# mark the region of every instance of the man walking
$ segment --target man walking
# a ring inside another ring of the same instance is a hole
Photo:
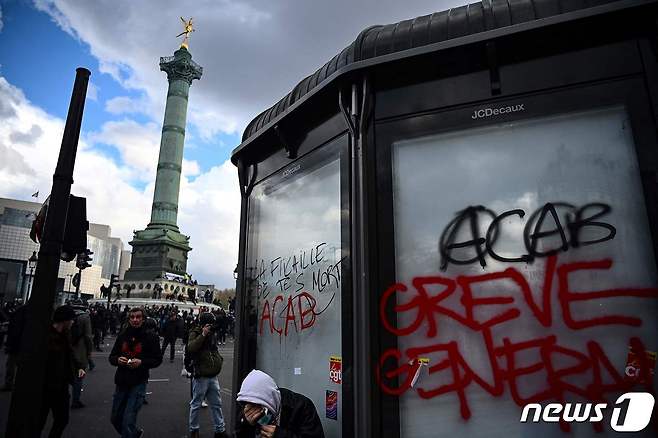
[[[169,320],[168,318],[163,325],[162,333],[164,338],[162,348],[162,356],[164,357],[165,352],[168,345],[170,345],[170,362],[174,363],[175,353],[175,348],[176,338],[180,335],[179,321],[176,313],[172,311],[169,316]]]
[[[190,403],[189,426],[191,438],[199,438],[199,411],[205,398],[210,408],[216,438],[228,438],[225,427],[223,416],[218,375],[221,370],[223,360],[217,349],[217,340],[212,328],[216,322],[213,313],[202,313],[199,319],[199,325],[190,331],[187,347],[187,351],[192,357],[193,370],[192,387],[192,399]]]
[[[90,316],[83,307],[73,308],[76,313],[76,317],[70,331],[72,348],[75,359],[82,369],[88,369],[92,348],[92,333]],[[71,398],[72,398],[71,409],[83,408],[85,406],[81,401],[81,396],[83,385],[83,378],[74,375]]]
[[[7,356],[5,374],[4,391],[9,391],[13,390],[14,381],[15,377],[21,341],[25,323],[25,316],[27,312],[27,305],[22,305],[15,309],[10,318],[7,337],[5,345],[5,352]]]
[[[128,325],[118,336],[109,357],[109,362],[117,368],[114,379],[116,387],[114,395],[111,416],[111,422],[122,438],[139,438],[144,431],[137,428],[137,416],[146,395],[146,386],[149,376],[149,369],[158,367],[162,361],[158,337],[144,329],[143,324],[146,317],[142,308],[133,308],[128,313]]]
[[[48,438],[60,438],[69,421],[69,395],[68,386],[73,383],[73,377],[84,378],[85,372],[82,365],[76,362],[70,342],[70,329],[76,316],[72,307],[66,305],[57,308],[54,313],[53,320],[48,336],[47,357],[45,367],[45,377],[42,398],[42,404],[39,421],[39,431],[44,429],[49,412],[52,411],[53,417],[52,426]]]

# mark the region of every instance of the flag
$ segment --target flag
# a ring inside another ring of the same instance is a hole
[[[39,193],[38,189],[36,192],[31,195],[33,197],[38,198],[39,194]]]

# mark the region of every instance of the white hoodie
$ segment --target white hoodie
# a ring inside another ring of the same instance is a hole
[[[275,417],[280,413],[281,399],[281,394],[274,380],[267,374],[259,370],[252,370],[244,379],[237,397],[237,402],[248,402],[266,407],[272,412]]]

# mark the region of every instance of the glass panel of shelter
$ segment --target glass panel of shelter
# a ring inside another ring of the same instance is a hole
[[[247,293],[247,308],[250,315],[248,336],[256,341],[251,344],[255,350],[255,366],[271,375],[279,386],[304,394],[314,402],[327,437],[341,437],[342,411],[341,294],[343,290],[341,264],[343,250],[341,233],[345,226],[341,212],[341,170],[339,152],[346,140],[342,137],[291,164],[255,186],[249,200],[246,283]]]
[[[396,306],[396,320],[388,321],[382,311],[381,328],[397,336],[399,376],[398,388],[384,388],[385,392],[399,394],[400,436],[485,436],[553,436],[567,426],[579,436],[601,436],[590,422],[571,424],[519,422],[522,407],[529,402],[592,401],[604,397],[613,403],[624,388],[657,390],[646,371],[638,372],[639,358],[654,365],[658,342],[658,278],[633,137],[627,110],[621,106],[524,120],[393,142],[391,149],[396,283],[381,296],[383,307]],[[611,434],[609,412],[603,425],[604,435]],[[620,392],[605,392],[609,383],[619,383]]]

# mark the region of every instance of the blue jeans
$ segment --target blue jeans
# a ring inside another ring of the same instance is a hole
[[[117,386],[113,398],[113,402],[111,416],[111,421],[116,431],[120,434],[122,438],[134,438],[138,436],[137,421],[137,415],[144,401],[146,390],[146,381],[133,387],[121,387]]]
[[[206,399],[210,409],[215,432],[224,432],[225,426],[221,405],[222,407],[218,377],[196,377],[192,379],[192,399],[190,403],[189,424],[190,431],[194,431],[200,428],[198,415],[204,398]]]

